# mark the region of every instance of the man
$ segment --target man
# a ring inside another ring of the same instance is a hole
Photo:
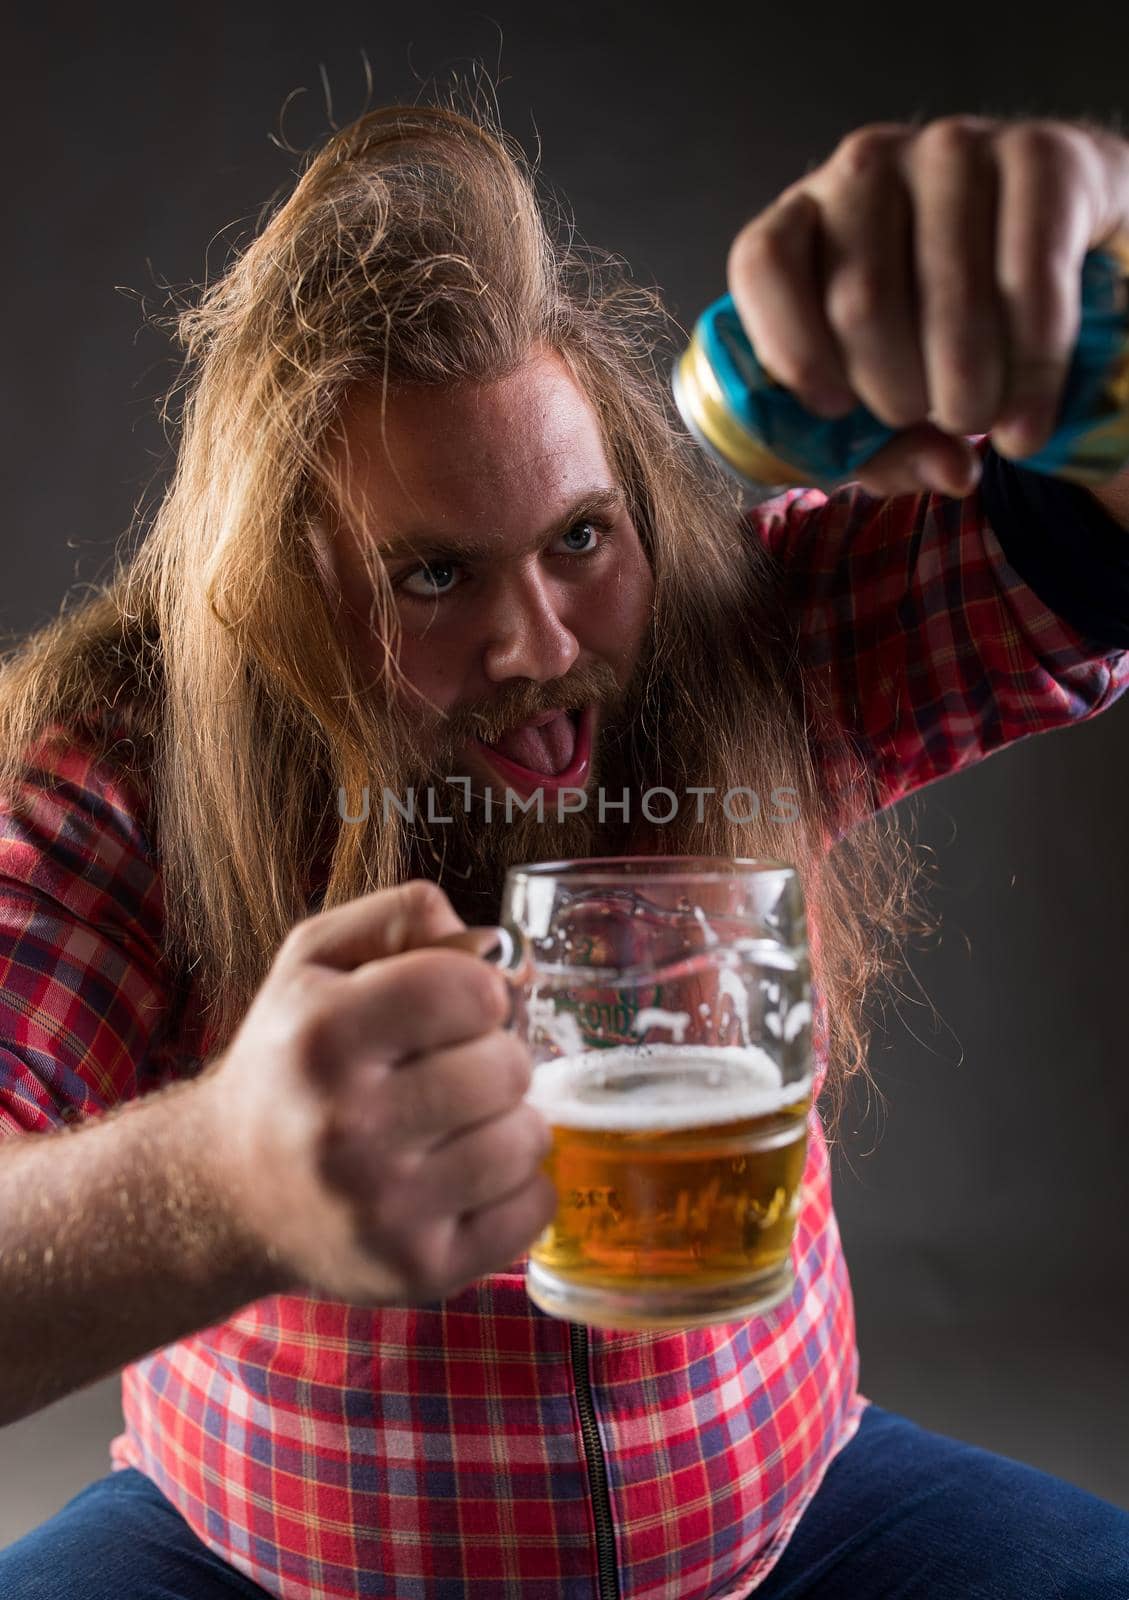
[[[393,108],[370,114],[329,142],[258,238],[180,324],[194,368],[175,479],[138,555],[101,596],[28,642],[3,680],[0,920],[0,1215],[0,1413],[10,1419],[126,1363],[117,1470],[0,1557],[0,1593],[9,1596],[520,1596],[1123,1595],[1129,1583],[1129,1517],[1066,1483],[920,1430],[858,1395],[852,1305],[830,1198],[825,1132],[814,1114],[790,1301],[749,1323],[650,1336],[571,1329],[529,1306],[520,1257],[552,1214],[544,1123],[522,1100],[530,1078],[488,929],[505,865],[532,854],[664,849],[786,855],[800,867],[811,914],[820,1088],[864,1064],[860,998],[885,965],[879,934],[913,925],[912,865],[888,813],[891,801],[1026,734],[1093,716],[1129,684],[1126,475],[1091,493],[1008,465],[1046,437],[1076,324],[1082,253],[1129,224],[1129,145],[1096,129],[972,118],[862,129],[738,235],[729,262],[731,291],[769,367],[828,415],[858,396],[906,433],[838,494],[791,489],[742,519],[730,488],[676,427],[646,343],[657,309],[640,289],[565,259],[545,233],[526,171],[500,135],[450,111]],[[661,827],[630,803],[655,783],[698,799]],[[740,820],[718,798],[784,785],[795,804]],[[554,803],[503,819],[505,795]]]

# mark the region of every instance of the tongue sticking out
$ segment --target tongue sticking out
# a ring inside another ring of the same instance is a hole
[[[577,738],[577,729],[572,716],[564,712],[540,715],[507,732],[489,747],[511,761],[541,775],[552,776],[564,770],[573,762]]]

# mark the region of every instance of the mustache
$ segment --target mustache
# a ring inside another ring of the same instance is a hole
[[[598,702],[613,711],[624,697],[614,671],[608,662],[597,661],[573,667],[564,675],[544,683],[523,679],[507,683],[489,701],[473,702],[452,708],[443,718],[439,728],[445,744],[452,748],[474,739],[493,744],[508,730],[541,712],[552,710],[575,711],[592,702]]]

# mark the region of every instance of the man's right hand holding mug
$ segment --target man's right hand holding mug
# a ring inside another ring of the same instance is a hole
[[[357,1302],[403,1304],[440,1300],[519,1257],[555,1214],[556,1194],[540,1166],[551,1145],[542,1115],[522,1101],[532,1076],[528,1048],[504,1025],[511,1009],[506,981],[498,970],[468,948],[434,947],[453,938],[486,954],[492,942],[491,930],[467,930],[438,886],[419,879],[313,916],[293,928],[226,1053],[205,1084],[223,1169],[230,1178],[232,1203],[283,1274],[339,1298]]]

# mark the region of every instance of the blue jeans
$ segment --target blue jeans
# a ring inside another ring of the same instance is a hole
[[[1129,1595],[1129,1514],[1068,1483],[1008,1459],[928,1431],[873,1404],[865,1411],[856,1436],[836,1458],[780,1560],[756,1593],[758,1600],[1048,1600],[1126,1600]],[[0,1595],[5,1600],[261,1600],[266,1593],[207,1550],[148,1479],[128,1469],[94,1482],[47,1522],[0,1553]]]

